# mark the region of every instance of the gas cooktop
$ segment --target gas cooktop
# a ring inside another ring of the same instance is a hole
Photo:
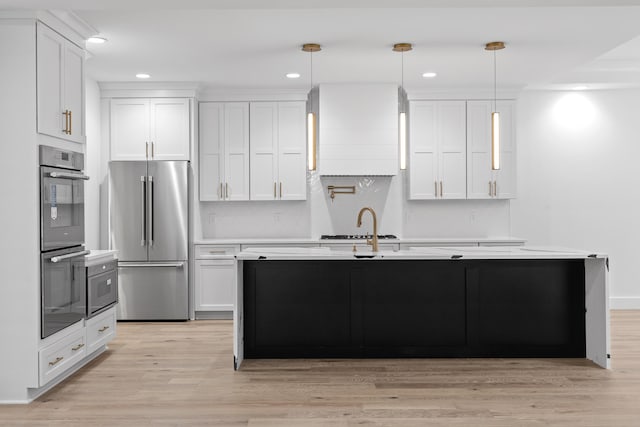
[[[355,240],[362,239],[360,240],[368,239],[372,236],[368,235],[321,235],[321,240]],[[378,239],[397,239],[397,236],[388,234],[390,235],[378,235]]]

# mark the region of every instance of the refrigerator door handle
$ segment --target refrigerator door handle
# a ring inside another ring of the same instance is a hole
[[[153,246],[154,234],[154,187],[153,176],[149,176],[148,181],[150,189],[149,204],[149,212],[150,210],[149,219],[149,236],[150,234],[149,242],[149,246]]]
[[[183,268],[185,263],[183,262],[159,262],[155,263],[151,262],[140,263],[130,262],[123,262],[119,261],[118,264],[119,267],[147,267],[162,267],[179,268]]]
[[[141,203],[142,207],[141,212],[141,246],[146,246],[146,176],[140,176],[141,186]]]

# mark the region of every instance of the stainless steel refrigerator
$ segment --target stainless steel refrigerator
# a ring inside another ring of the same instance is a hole
[[[188,320],[189,309],[188,304],[188,179],[189,161],[111,161],[109,165],[109,232],[110,248],[117,250],[119,275],[118,280],[119,301],[117,314],[118,320]]]

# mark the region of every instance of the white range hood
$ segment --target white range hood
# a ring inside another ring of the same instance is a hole
[[[398,86],[394,84],[321,84],[319,88],[319,154],[318,169],[320,175],[347,176],[390,176],[398,174]]]

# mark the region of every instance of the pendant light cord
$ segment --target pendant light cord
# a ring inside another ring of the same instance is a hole
[[[401,53],[401,93],[403,97],[404,95],[404,49]],[[405,114],[405,109],[404,102],[401,98],[401,112]]]
[[[496,50],[493,51],[494,61],[494,110],[495,113],[497,109],[496,105],[497,103],[497,88],[496,90],[497,84],[497,77],[496,54]]]

